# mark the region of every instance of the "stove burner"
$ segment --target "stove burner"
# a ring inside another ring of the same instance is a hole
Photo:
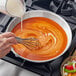
[[[68,15],[72,16],[76,16],[75,12],[76,14],[76,3],[73,2],[73,1],[69,1],[65,3],[61,10],[61,12],[63,15],[67,15],[70,16]]]
[[[54,4],[58,7],[63,0],[53,0]]]
[[[74,0],[53,0],[53,1],[50,5],[50,10],[51,10],[57,13],[58,14],[60,14],[68,16],[76,16],[76,4]]]
[[[32,7],[34,5],[47,9],[49,9],[50,2],[53,0],[33,0],[33,2]]]

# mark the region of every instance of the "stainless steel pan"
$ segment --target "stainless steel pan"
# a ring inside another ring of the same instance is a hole
[[[39,61],[27,59],[28,58],[24,58],[19,55],[12,49],[13,53],[18,57],[20,57],[26,60],[33,62],[41,63],[42,62],[46,62],[50,61],[59,57],[65,53],[69,47],[71,43],[72,37],[72,33],[70,28],[68,24],[63,18],[56,14],[52,12],[39,10],[34,10],[36,11],[29,11],[25,13],[24,18],[25,19],[33,17],[45,17],[51,19],[56,22],[63,28],[67,35],[68,41],[67,45],[64,51],[65,52],[63,52],[59,55],[58,56],[48,60]],[[21,21],[19,18],[14,18],[8,26],[6,31],[12,32],[11,31],[16,25],[17,24]]]

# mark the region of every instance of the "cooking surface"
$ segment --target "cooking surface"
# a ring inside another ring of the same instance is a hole
[[[41,47],[40,48],[35,50],[36,49],[32,50],[34,49],[31,50],[27,48],[23,45],[21,44],[13,45],[13,49],[14,49],[16,53],[25,58],[36,61],[43,61],[48,60],[54,58],[58,56],[62,53],[63,53],[63,52],[67,45],[68,40],[66,39],[68,39],[66,34],[62,27],[57,23],[54,21],[48,18],[42,17],[32,17],[34,18],[29,18],[24,20],[23,22],[22,31],[21,30],[21,23],[18,23],[12,30],[12,31],[17,37],[24,38],[29,38],[34,37],[38,39],[41,44]]]
[[[42,0],[26,0],[27,10],[27,11],[32,10],[37,10],[35,9],[41,10],[45,10],[52,11],[58,14],[64,18],[69,24],[72,30],[73,30],[76,28],[76,13],[75,15],[76,11],[76,4],[74,0],[44,0],[46,1]],[[60,76],[60,66],[63,60],[69,55],[71,51],[75,49],[76,41],[76,34],[75,34],[76,32],[74,31],[73,32],[73,40],[71,46],[65,54],[53,61],[46,63],[38,64],[29,62],[17,57],[11,52],[5,57],[2,59],[5,60],[16,65],[25,69],[27,69],[34,72],[40,74],[38,75],[47,76]],[[3,31],[4,32],[9,23],[12,19],[11,17],[10,19],[10,17],[3,14],[0,14],[0,31]]]

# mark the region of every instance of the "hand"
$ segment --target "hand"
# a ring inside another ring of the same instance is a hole
[[[14,34],[10,32],[5,32],[7,33],[0,34],[0,58],[4,57],[6,55],[10,52],[11,48],[11,45],[18,43],[17,42],[15,38],[15,35]]]

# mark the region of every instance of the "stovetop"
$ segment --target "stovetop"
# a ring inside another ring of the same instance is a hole
[[[44,10],[51,11],[59,15],[65,19],[68,23],[70,26],[72,30],[73,35],[73,39],[70,47],[65,54],[54,60],[46,63],[34,63],[26,61],[18,57],[17,57],[11,52],[6,56],[3,58],[2,59],[18,66],[25,69],[29,70],[38,74],[42,76],[61,76],[60,72],[60,68],[61,64],[65,58],[66,58],[73,53],[76,48],[75,43],[76,45],[76,30],[75,32],[76,28],[76,13],[75,15],[76,11],[76,1],[74,0],[26,0],[26,6],[27,10],[25,11],[36,10]],[[0,31],[5,32],[6,29],[8,25],[13,18],[1,13],[0,14]]]

